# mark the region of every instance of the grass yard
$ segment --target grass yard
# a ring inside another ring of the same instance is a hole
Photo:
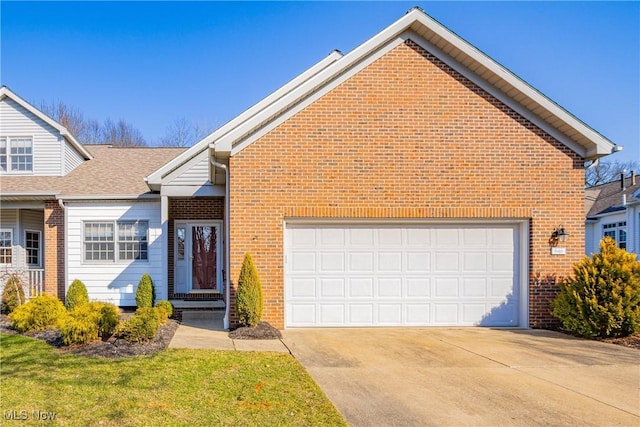
[[[148,356],[141,356],[116,360],[65,355],[43,342],[18,335],[0,335],[0,425],[43,425],[42,418],[50,418],[54,412],[56,425],[147,426],[185,425],[194,426],[221,425],[346,425],[343,419],[297,361],[288,354],[171,349]]]

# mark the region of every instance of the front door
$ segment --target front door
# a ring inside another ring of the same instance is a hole
[[[221,267],[222,241],[221,222],[204,222],[192,223],[176,222],[174,239],[175,243],[174,252],[175,256],[174,293],[204,293],[221,291],[222,273]]]

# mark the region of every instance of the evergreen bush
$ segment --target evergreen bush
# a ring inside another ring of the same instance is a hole
[[[25,303],[25,295],[22,281],[19,275],[15,274],[9,274],[6,278],[2,294],[0,312],[4,314],[9,314],[15,310],[20,305]]]
[[[142,277],[138,285],[136,293],[136,303],[138,308],[145,307],[153,307],[155,300],[155,288],[152,280],[149,274],[145,273]]]
[[[160,325],[159,316],[159,310],[153,307],[143,307],[137,309],[133,316],[121,323],[118,327],[115,333],[116,337],[124,339],[130,342],[144,342],[155,338],[158,329]]]
[[[65,345],[82,344],[102,338],[103,340],[108,338],[112,335],[116,328],[119,320],[119,312],[117,307],[112,304],[97,302],[89,302],[89,303],[78,305],[59,321],[58,327]]]
[[[57,323],[66,313],[64,306],[59,299],[48,294],[44,294],[37,297],[24,304],[17,307],[9,316],[9,320],[12,327],[20,332],[30,332],[43,330],[51,327],[55,327]]]
[[[247,252],[243,262],[238,282],[238,288],[236,294],[236,313],[240,324],[244,326],[254,326],[258,325],[261,319],[263,311],[263,297],[262,290],[257,270],[250,254]]]
[[[73,310],[76,306],[88,303],[89,301],[88,292],[83,282],[77,279],[75,279],[70,286],[67,292],[65,306],[69,310]]]
[[[600,253],[585,258],[573,267],[573,275],[560,283],[560,293],[552,303],[553,315],[559,319],[565,329],[581,336],[613,337],[626,336],[640,331],[640,261],[636,261],[636,255],[618,248],[615,241],[606,236],[600,243]]]
[[[164,300],[160,300],[154,305],[157,307],[162,307],[165,309],[168,318],[172,317],[174,309],[173,310],[173,305],[168,301]]]

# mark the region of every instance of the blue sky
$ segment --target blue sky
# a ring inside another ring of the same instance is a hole
[[[177,116],[197,121],[214,130],[329,54],[335,48],[347,53],[402,16],[407,10],[416,5],[614,142],[626,148],[609,160],[640,160],[640,2],[210,2],[0,2],[1,35],[1,82],[32,103],[61,101],[82,111],[86,117],[99,120],[123,118],[139,129],[150,142],[157,141]]]

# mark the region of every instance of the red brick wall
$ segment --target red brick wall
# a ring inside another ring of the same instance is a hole
[[[57,200],[45,201],[44,218],[45,227],[44,232],[44,244],[45,254],[44,258],[45,278],[44,288],[45,293],[56,296],[64,302],[65,294],[65,250],[64,211],[59,205]]]
[[[529,218],[530,232],[530,326],[547,327],[555,324],[549,313],[549,300],[556,292],[554,281],[533,278],[569,274],[571,265],[583,256],[583,178],[582,159],[546,133],[409,40],[388,53],[282,124],[231,159],[231,280],[237,280],[244,253],[248,251],[253,254],[265,292],[265,320],[280,328],[284,326],[283,263],[283,221],[287,218],[505,218]],[[551,256],[548,240],[553,229],[562,224],[570,234],[566,256]]]
[[[224,220],[224,199],[220,198],[210,198],[182,199],[170,198],[169,203],[168,246],[168,294],[170,299],[176,298],[183,299],[211,299],[210,295],[200,294],[195,295],[178,294],[174,294],[174,246],[175,220],[191,221]],[[224,257],[224,254],[219,254],[220,257]],[[223,236],[218,237],[223,239]]]

